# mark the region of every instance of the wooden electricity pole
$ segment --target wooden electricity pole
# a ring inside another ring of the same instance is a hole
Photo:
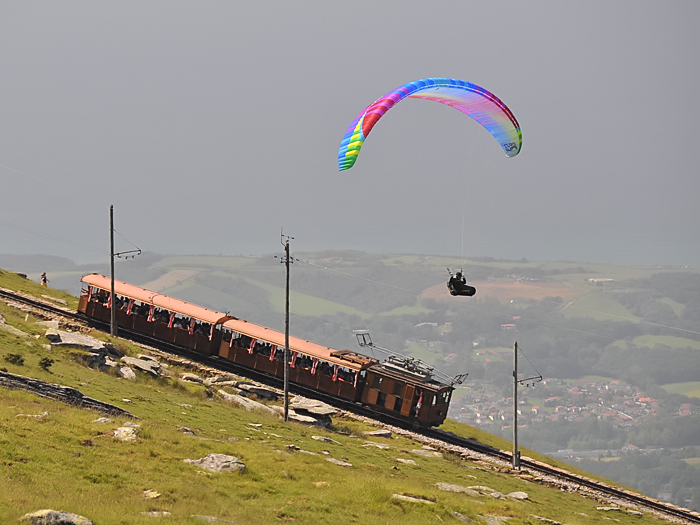
[[[512,463],[513,469],[520,469],[520,455],[518,450],[517,431],[518,427],[517,420],[517,395],[518,379],[517,375],[518,365],[518,346],[517,341],[514,344],[514,349],[513,390],[513,448]]]
[[[113,205],[110,205],[110,253],[111,257],[110,261],[111,269],[111,282],[110,301],[111,307],[110,336],[116,337],[118,333],[116,318],[116,314],[114,274],[114,259],[115,255],[114,248],[114,232],[113,209]]]
[[[285,315],[285,339],[284,362],[284,418],[285,422],[289,422],[289,375],[290,371],[289,354],[289,291],[290,269],[289,238],[285,243],[285,255],[286,277]]]
[[[281,231],[281,243],[284,247],[285,251],[285,255],[281,258],[280,262],[285,264],[286,268],[286,284],[285,307],[285,338],[284,361],[284,418],[285,422],[289,422],[289,385],[290,363],[289,336],[289,292],[290,270],[290,264],[294,262],[290,255],[289,241],[294,238],[286,235],[286,240],[282,242],[285,236]]]

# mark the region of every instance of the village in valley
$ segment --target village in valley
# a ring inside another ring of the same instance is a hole
[[[518,428],[556,421],[582,422],[591,417],[608,421],[615,427],[633,427],[656,415],[659,407],[659,402],[637,388],[616,380],[566,380],[547,378],[529,388],[520,388],[518,394]],[[513,423],[513,397],[504,397],[489,384],[479,380],[466,381],[462,387],[468,391],[460,400],[455,399],[451,406],[450,417],[458,421],[493,431],[507,431]],[[689,403],[683,403],[678,406],[677,416],[681,417],[700,414],[697,407]],[[543,387],[556,391],[561,395],[542,397]]]

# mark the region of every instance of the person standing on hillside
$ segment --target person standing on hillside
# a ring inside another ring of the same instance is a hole
[[[49,281],[48,280],[46,274],[46,272],[45,272],[41,274],[40,279],[41,286],[47,286]]]

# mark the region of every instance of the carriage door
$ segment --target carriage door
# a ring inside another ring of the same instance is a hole
[[[401,410],[401,415],[408,417],[410,413],[414,396],[415,396],[415,386],[407,384],[404,393],[403,402]]]

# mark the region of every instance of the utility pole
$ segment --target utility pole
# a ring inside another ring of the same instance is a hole
[[[285,254],[280,262],[285,264],[286,268],[286,284],[285,307],[285,339],[284,362],[284,418],[285,422],[289,422],[289,381],[290,367],[289,334],[289,292],[290,270],[290,264],[294,262],[290,255],[289,241],[294,238],[286,235],[286,240],[280,243],[285,247]],[[284,236],[282,231],[281,236],[281,242]]]
[[[110,298],[111,310],[110,333],[111,336],[116,337],[118,333],[116,318],[115,292],[114,275],[114,259],[115,255],[114,248],[114,232],[113,209],[113,205],[110,205],[110,253],[111,257],[110,261],[111,269],[111,287]]]
[[[517,376],[518,364],[518,346],[517,341],[514,344],[514,360],[513,379],[514,377],[513,386],[513,448],[512,463],[513,469],[520,469],[520,455],[518,450],[517,431],[518,427],[517,420],[517,394],[518,380]]]
[[[520,384],[524,384],[529,387],[530,385],[534,386],[537,382],[542,381],[542,375],[538,373],[538,375],[518,380],[518,354],[519,350],[517,340],[514,344],[514,355],[513,378],[513,446],[512,463],[513,469],[520,469],[520,454],[518,450],[517,429],[518,429],[517,418],[518,414],[517,401],[517,389]],[[528,361],[527,356],[525,356]]]

